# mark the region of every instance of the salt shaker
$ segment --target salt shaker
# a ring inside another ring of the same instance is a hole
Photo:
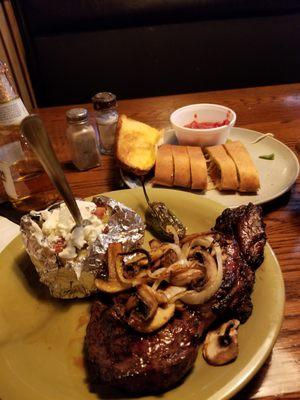
[[[116,97],[113,93],[107,92],[101,92],[92,97],[93,106],[95,111],[95,116],[96,122],[100,137],[100,142],[101,148],[100,150],[102,154],[113,154],[115,138],[116,129],[117,127],[118,117]]]
[[[68,124],[68,127],[66,132],[68,141],[71,148],[72,160],[75,166],[80,170],[86,170],[100,165],[100,158],[98,142],[94,128],[88,121],[88,113],[86,109],[82,108],[75,108],[67,111],[66,116]]]

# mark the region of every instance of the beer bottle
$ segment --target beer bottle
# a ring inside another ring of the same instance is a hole
[[[20,122],[29,114],[14,86],[6,65],[0,59],[0,176],[8,198],[15,207],[22,211],[36,210],[45,208],[56,201],[58,197],[57,193],[45,172],[24,138],[21,133],[20,128]]]

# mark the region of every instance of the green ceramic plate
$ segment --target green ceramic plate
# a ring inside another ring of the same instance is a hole
[[[99,399],[98,395],[89,391],[83,364],[82,349],[86,326],[89,316],[89,301],[59,301],[50,298],[45,288],[38,284],[19,236],[0,254],[0,400],[80,400]],[[253,295],[254,313],[245,325],[241,326],[239,335],[240,353],[238,359],[228,366],[214,367],[207,365],[202,358],[201,351],[193,370],[181,385],[165,394],[164,399],[205,400],[220,400],[229,398],[250,380],[262,365],[271,351],[280,329],[283,316],[284,298],[284,286],[280,268],[271,248],[267,245],[265,251],[265,261],[256,274],[256,282]],[[211,201],[189,193],[162,189],[149,190],[150,197],[154,200],[161,200],[168,204],[188,227],[189,232],[196,232],[210,228],[223,207]],[[110,192],[108,195],[134,209],[142,215],[145,205],[141,189]]]

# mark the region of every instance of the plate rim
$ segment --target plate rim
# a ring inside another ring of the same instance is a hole
[[[249,362],[253,364],[247,372],[247,364],[239,374],[246,374],[243,380],[242,376],[240,380],[236,385],[234,389],[230,390],[230,387],[223,397],[216,397],[220,391],[225,389],[222,388],[217,392],[212,395],[209,400],[225,400],[229,399],[233,396],[241,391],[254,377],[260,370],[272,352],[275,344],[280,333],[282,326],[284,318],[284,312],[286,296],[285,287],[283,276],[279,262],[270,244],[267,241],[266,245],[275,263],[277,271],[274,271],[274,273],[279,272],[278,276],[277,276],[281,290],[281,295],[280,296],[282,300],[281,304],[281,308],[279,318],[279,322],[276,327],[272,332],[272,337],[268,336],[264,341],[264,343],[267,347],[263,356],[261,358],[259,355],[259,349],[255,354]],[[236,376],[232,379],[236,379],[237,374]],[[258,359],[253,361],[256,357]],[[228,384],[224,387],[226,388]]]
[[[287,145],[281,141],[273,137],[268,136],[265,140],[269,140],[277,142],[281,146],[285,148],[291,155],[295,166],[295,173],[286,185],[285,188],[274,194],[269,196],[262,200],[253,200],[252,203],[258,205],[265,204],[274,200],[281,196],[285,193],[289,191],[296,181],[299,175],[300,171],[300,164],[298,159],[294,151]],[[126,171],[123,171],[120,167],[120,174],[123,181],[127,188],[133,189],[137,187],[129,186],[128,181],[126,178]],[[232,127],[232,131],[238,130],[246,131],[260,135],[264,134],[261,132],[246,128],[240,127]],[[231,205],[219,203],[226,207],[234,208],[240,205]],[[174,128],[168,127],[164,129],[169,132],[174,131]],[[173,190],[185,191],[179,188],[174,187]],[[197,195],[202,196],[198,192]],[[238,196],[237,192],[235,196]],[[216,201],[215,199],[211,201]]]
[[[277,142],[279,145],[283,147],[289,152],[293,159],[296,168],[294,176],[290,179],[290,183],[286,185],[286,187],[273,196],[268,197],[263,201],[254,201],[253,204],[257,205],[264,204],[273,200],[279,197],[290,189],[296,181],[299,175],[300,170],[300,166],[299,161],[296,155],[292,149],[284,143],[274,137],[267,136],[265,140],[269,140]],[[235,130],[235,129],[247,131],[258,134],[263,135],[263,133],[253,130],[247,128],[237,127],[236,127],[231,128]]]
[[[274,251],[268,241],[266,247],[270,253],[272,260],[276,267],[272,274],[276,276],[278,284],[280,288],[280,295],[278,308],[280,308],[280,313],[278,316],[276,326],[271,330],[272,336],[269,335],[264,338],[262,346],[258,348],[247,364],[242,369],[239,373],[233,376],[229,382],[228,382],[216,392],[211,395],[207,400],[227,400],[242,390],[259,371],[271,353],[281,330],[283,319],[284,321],[285,293],[285,285],[282,271],[278,260]],[[101,193],[101,195],[112,196],[117,193],[124,194],[124,192],[133,192],[137,191],[142,192],[142,188],[136,188],[132,189],[125,189]],[[3,257],[3,253],[9,251],[9,247],[15,245],[14,242],[20,242],[21,238],[20,232],[16,237],[7,244],[0,252],[0,257]],[[214,200],[207,198],[201,198],[206,202],[215,204],[218,208],[222,209],[229,208]],[[174,192],[174,189],[155,188],[151,188],[150,191],[165,191]],[[188,192],[187,195],[192,197],[197,196],[196,194]],[[24,246],[21,252],[25,252]],[[263,346],[266,350],[261,350]]]
[[[240,378],[238,383],[234,384],[234,388],[227,388],[230,382],[228,383],[213,394],[206,400],[227,400],[239,392],[250,382],[259,371],[273,350],[275,344],[281,330],[284,317],[285,300],[286,298],[284,279],[280,265],[275,253],[268,241],[267,240],[266,246],[276,266],[276,270],[272,273],[277,277],[280,288],[280,313],[276,327],[272,332],[272,336],[267,336],[263,343],[267,347],[262,357],[259,356],[259,350],[256,352],[249,362],[239,373],[232,378],[233,380],[241,374],[245,374],[246,369],[246,376]],[[215,203],[215,205],[223,210],[229,208],[223,204],[211,199],[202,197],[201,199],[210,203]],[[132,191],[142,191],[142,188],[125,189],[103,193],[103,195],[110,195],[117,192],[120,193],[125,191],[123,190]],[[149,191],[168,191],[172,192],[177,190],[170,188],[160,188],[152,187]],[[198,195],[194,193],[181,191],[189,196],[193,197]],[[253,364],[248,372],[247,370],[247,366],[251,363]]]

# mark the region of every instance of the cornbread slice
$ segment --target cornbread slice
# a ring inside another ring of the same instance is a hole
[[[239,185],[238,184],[238,180],[236,167],[232,159],[227,153],[225,149],[222,145],[218,145],[214,146],[206,147],[206,151],[210,158],[211,162],[210,170],[210,174],[214,182],[219,190],[237,190]]]
[[[118,162],[122,168],[137,175],[145,175],[152,169],[155,163],[157,149],[157,145],[162,136],[162,132],[144,123],[129,118],[125,115],[121,115],[119,118],[116,135],[115,155]]]
[[[239,141],[229,142],[223,145],[235,164],[237,170],[238,176],[239,185],[238,190],[242,192],[256,192],[260,187],[259,175],[250,156],[250,155],[244,145]]]
[[[183,187],[187,188],[191,188],[191,180],[190,161],[186,146],[178,146],[174,145],[176,146],[172,146],[172,152],[174,163],[174,185]]]
[[[173,186],[174,176],[174,164],[172,150],[172,145],[164,144],[159,147],[157,153],[155,168],[155,175],[153,183],[160,185],[169,186]]]
[[[191,175],[191,189],[199,189],[203,190],[207,188],[207,182],[208,178],[207,173],[207,168],[206,161],[201,148],[199,147],[194,147],[188,146],[187,149],[190,161]]]

